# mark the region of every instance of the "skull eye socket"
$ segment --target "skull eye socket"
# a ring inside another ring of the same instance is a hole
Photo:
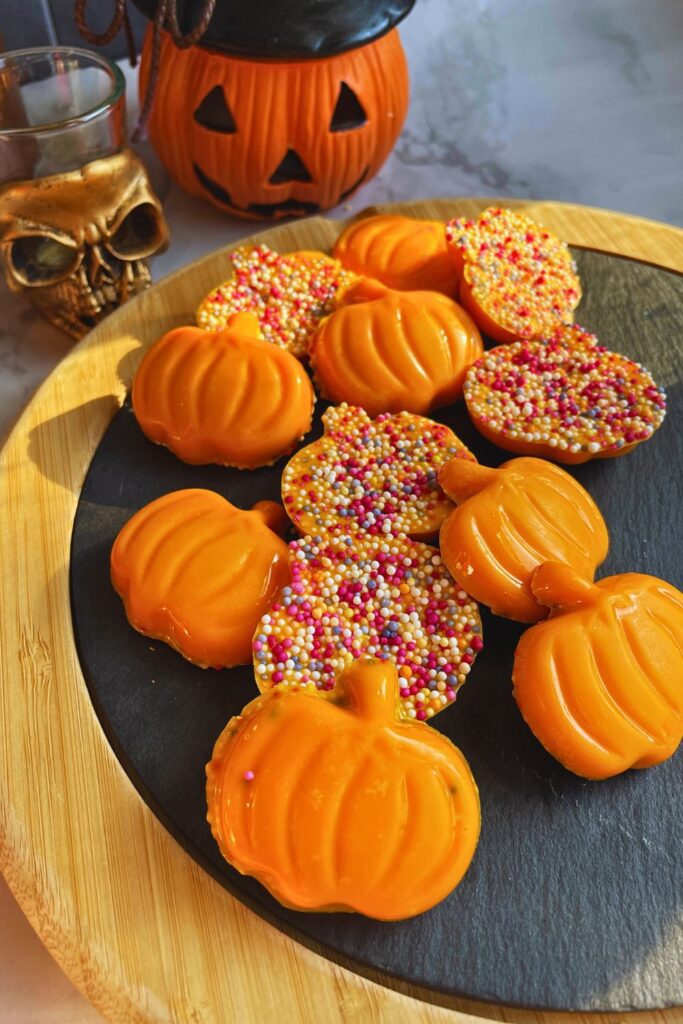
[[[108,247],[111,253],[118,258],[124,260],[142,259],[153,254],[161,247],[165,240],[161,219],[157,210],[152,203],[141,203],[131,209],[122,220],[109,240]]]
[[[194,118],[197,123],[210,130],[225,134],[233,134],[237,132],[237,127],[223,90],[220,86],[215,86],[206,96],[194,113]]]
[[[25,287],[38,287],[56,283],[73,273],[80,261],[80,256],[77,250],[49,236],[36,235],[17,238],[11,243],[9,255],[10,266],[17,280]]]
[[[330,132],[337,132],[348,131],[363,126],[367,121],[367,115],[358,98],[348,84],[342,81],[340,90],[330,124]]]

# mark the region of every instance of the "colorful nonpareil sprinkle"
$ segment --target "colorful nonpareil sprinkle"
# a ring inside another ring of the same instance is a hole
[[[578,327],[563,327],[549,341],[520,342],[491,349],[468,371],[464,392],[469,413],[479,430],[501,447],[515,452],[544,455],[561,462],[578,463],[592,458],[618,455],[650,437],[663,421],[666,410],[666,395],[643,366],[598,344],[594,336]]]
[[[438,485],[438,469],[456,455],[474,460],[471,454],[449,427],[410,413],[382,414],[373,421],[363,409],[343,404],[329,409],[323,414],[324,436],[296,453],[285,468],[282,478],[283,503],[292,521],[302,534],[349,534],[358,532],[371,536],[406,534],[420,538],[435,534],[453,505]]]
[[[197,322],[200,327],[215,330],[224,325],[234,312],[251,312],[257,315],[262,333],[265,339],[286,349],[298,358],[306,357],[308,339],[321,320],[332,311],[335,297],[340,287],[345,287],[355,280],[355,275],[343,269],[339,261],[319,252],[307,251],[280,255],[264,245],[239,247],[230,256],[234,271],[233,278],[216,288],[204,299],[197,312]]]
[[[524,215],[500,208],[488,208],[475,221],[457,217],[446,225],[446,238],[462,268],[461,298],[469,309],[468,295],[472,304],[499,327],[519,339],[543,338],[551,334],[558,322],[571,322],[573,313],[581,297],[581,289],[575,265],[566,243]],[[486,325],[480,325],[485,332]]]
[[[334,689],[336,676],[350,661],[365,655],[392,660],[398,669],[403,713],[407,717],[425,721],[454,701],[459,687],[465,682],[478,652],[483,646],[477,603],[455,584],[435,548],[400,537],[372,546],[358,537],[336,538],[306,537],[290,544],[292,581],[257,627],[253,647],[256,680],[262,692],[275,685],[313,688],[326,693]]]

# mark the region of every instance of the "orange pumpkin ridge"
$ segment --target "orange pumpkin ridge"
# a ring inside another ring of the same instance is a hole
[[[170,448],[178,457],[191,464],[217,463],[247,469],[269,464],[290,451],[310,428],[315,398],[311,383],[301,364],[290,353],[261,339],[256,317],[249,313],[234,313],[223,330],[212,332],[196,327],[180,327],[164,335],[145,355],[135,377],[132,392],[133,413],[147,438]]]
[[[441,525],[439,543],[444,562],[457,583],[477,600],[488,605],[494,613],[523,622],[536,622],[547,614],[545,607],[537,600],[531,586],[532,572],[549,559],[562,560],[592,579],[596,568],[606,557],[609,542],[606,526],[599,510],[589,495],[574,478],[554,464],[535,458],[513,458],[495,469],[455,457],[439,470],[439,482],[443,491],[458,504]]]
[[[335,56],[310,60],[274,60],[238,58],[200,46],[179,50],[168,33],[162,33],[157,86],[148,131],[155,150],[169,173],[186,191],[210,201],[224,211],[259,219],[316,213],[346,200],[360,185],[370,180],[385,162],[401,130],[408,105],[408,73],[399,33],[394,29],[377,40]],[[153,33],[150,25],[144,40],[139,83],[141,97],[145,95],[152,61]],[[358,105],[357,123],[335,124],[337,102],[350,94]],[[224,107],[223,125],[202,117],[202,105],[212,93]]]
[[[399,292],[367,279],[352,286],[341,295],[341,307],[324,320],[311,338],[309,351],[314,374],[324,396],[338,403],[345,402],[363,407],[372,418],[383,412],[409,412],[421,414],[461,398],[464,378],[468,368],[481,356],[483,349],[481,337],[471,318],[457,303],[440,293],[424,291]]]
[[[350,665],[338,678],[334,702],[306,693],[271,691],[251,702],[238,717],[230,721],[217,741],[207,771],[208,820],[223,855],[240,873],[253,875],[283,904],[294,909],[317,911],[356,911],[381,920],[399,920],[423,912],[438,903],[460,882],[476,850],[480,825],[479,794],[464,756],[445,736],[418,724],[399,720],[397,670],[388,663],[363,658]]]
[[[536,569],[531,585],[536,598],[552,607],[550,617],[527,631],[518,643],[513,668],[513,694],[528,726],[550,754],[575,774],[591,779],[605,779],[631,768],[644,768],[660,763],[672,755],[683,737],[683,594],[664,581],[647,575],[627,573],[605,578],[593,584],[566,565],[550,562]]]
[[[447,247],[444,224],[440,222],[415,219],[398,215],[378,215],[364,218],[350,225],[336,241],[333,253],[351,271],[377,279],[389,287],[401,290],[433,290],[454,298],[457,294],[458,276]]]
[[[251,643],[256,624],[290,578],[288,548],[281,536],[289,525],[283,509],[272,501],[259,502],[250,512],[239,509],[215,492],[192,488],[167,494],[143,507],[121,529],[111,551],[111,583],[122,598],[129,623],[139,632],[166,642],[189,660],[203,667],[229,667],[250,661]]]

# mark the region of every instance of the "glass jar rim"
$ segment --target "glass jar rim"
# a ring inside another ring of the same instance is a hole
[[[92,107],[80,114],[59,120],[38,125],[13,128],[0,127],[0,137],[37,136],[78,126],[91,121],[115,107],[125,94],[125,78],[119,67],[107,57],[84,48],[69,46],[46,46],[27,48],[0,53],[0,71],[5,66],[10,66],[11,61],[26,57],[71,56],[86,58],[93,66],[98,66],[110,76],[111,88],[107,96]]]

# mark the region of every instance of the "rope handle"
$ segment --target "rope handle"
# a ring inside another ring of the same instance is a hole
[[[158,77],[162,36],[162,30],[166,28],[178,49],[186,49],[198,43],[206,31],[215,10],[216,0],[204,0],[197,23],[189,32],[183,33],[179,26],[177,12],[177,0],[158,0],[153,23],[152,52],[149,77],[137,124],[132,136],[132,142],[138,142],[143,138],[151,114]],[[115,0],[115,10],[111,21],[105,32],[95,33],[87,24],[87,0],[75,0],[75,21],[80,34],[86,41],[99,46],[111,42],[123,27],[126,38],[129,59],[132,67],[136,67],[137,59],[134,40],[125,0]]]

